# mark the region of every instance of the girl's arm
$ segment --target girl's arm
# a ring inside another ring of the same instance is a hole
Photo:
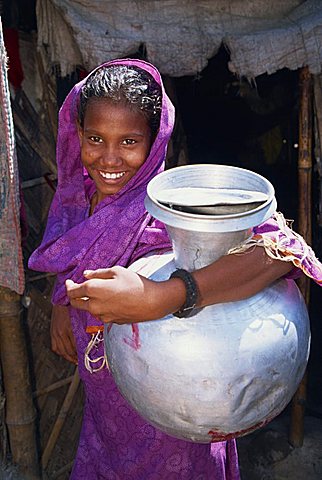
[[[68,279],[66,283],[67,292],[72,306],[88,311],[105,322],[124,323],[137,322],[161,318],[180,309],[185,302],[186,296],[186,289],[182,279],[175,278],[157,283],[122,267],[112,268],[86,272],[87,281],[77,284]],[[242,254],[224,256],[212,264],[192,273],[199,288],[199,299],[198,306],[241,300],[255,294],[279,278],[287,274],[293,267],[292,263],[270,259],[262,247],[255,247]]]

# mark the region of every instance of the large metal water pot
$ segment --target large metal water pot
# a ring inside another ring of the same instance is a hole
[[[204,443],[223,440],[244,435],[267,423],[282,411],[291,399],[304,373],[309,353],[310,332],[307,310],[299,290],[293,281],[282,279],[247,300],[210,306],[202,309],[192,318],[180,319],[170,315],[160,320],[121,326],[114,324],[105,330],[105,345],[110,369],[123,396],[148,422],[170,435],[195,442]],[[173,246],[173,253],[141,259],[130,267],[157,281],[168,279],[172,271],[179,267],[192,270],[209,264],[249,237],[252,227],[265,221],[274,213],[276,206],[273,187],[265,178],[244,169],[218,165],[195,165],[176,168],[162,173],[150,182],[146,202],[147,211],[166,224]],[[165,190],[179,189],[184,187],[195,188],[238,189],[260,192],[266,195],[266,200],[259,205],[249,205],[245,208],[213,214],[178,211],[157,200]]]

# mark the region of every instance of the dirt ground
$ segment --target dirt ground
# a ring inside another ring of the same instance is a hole
[[[259,431],[245,437],[238,439],[238,448],[242,480],[322,480],[322,420],[318,418],[309,416],[305,416],[304,433],[304,442],[302,447],[298,448],[292,448],[288,441],[289,417],[284,415],[275,420]]]

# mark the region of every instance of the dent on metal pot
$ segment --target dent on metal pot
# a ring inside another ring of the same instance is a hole
[[[170,315],[160,320],[121,326],[115,324],[105,331],[105,343],[110,369],[123,396],[147,421],[168,434],[181,439],[203,443],[223,440],[244,435],[267,423],[282,411],[291,399],[304,373],[309,353],[310,334],[307,310],[301,294],[293,281],[282,279],[247,300],[210,306],[202,309],[192,318],[180,319]],[[129,267],[154,280],[166,280],[177,267],[193,270],[209,264],[249,237],[252,228],[268,219],[277,210],[273,186],[264,178],[253,172],[235,167],[216,165],[194,165],[179,167],[162,173],[150,182],[145,206],[152,215],[166,224],[173,246],[173,253],[142,258]],[[217,202],[199,202],[186,195],[188,210],[180,199],[180,211],[175,208],[177,201],[165,198],[164,192],[184,188],[195,189],[220,190],[244,191],[246,196],[256,192],[260,194],[257,202],[248,202],[246,210],[234,201],[226,202],[227,210],[204,212],[191,211],[191,207],[213,207]]]

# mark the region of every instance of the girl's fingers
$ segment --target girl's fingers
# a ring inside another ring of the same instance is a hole
[[[98,269],[96,270],[85,270],[83,273],[84,276],[88,279],[94,279],[92,278],[101,279],[109,279],[113,278],[115,274],[114,274],[112,269]]]
[[[93,281],[89,282],[86,281],[82,283],[76,283],[68,278],[65,283],[66,288],[69,299],[76,299],[88,300],[88,296],[97,296],[97,291],[98,283]],[[91,270],[89,274],[86,270],[84,274],[88,280],[104,280],[113,278],[113,273],[109,270],[102,269],[100,270],[92,271]]]
[[[75,346],[73,344],[73,340],[68,337],[64,338],[52,339],[52,350],[57,354],[63,357],[67,360],[75,364],[79,363],[78,362],[77,358],[77,354]]]
[[[89,299],[80,298],[78,294],[77,294],[74,299],[71,295],[68,294],[68,295],[70,299],[70,304],[75,308],[81,309],[82,310],[91,312],[90,311],[90,306]]]
[[[85,301],[87,298],[87,293],[88,289],[86,285],[86,283],[78,284],[74,282],[71,280],[66,280],[66,282],[65,283],[68,297],[71,299],[77,298],[82,299]]]

